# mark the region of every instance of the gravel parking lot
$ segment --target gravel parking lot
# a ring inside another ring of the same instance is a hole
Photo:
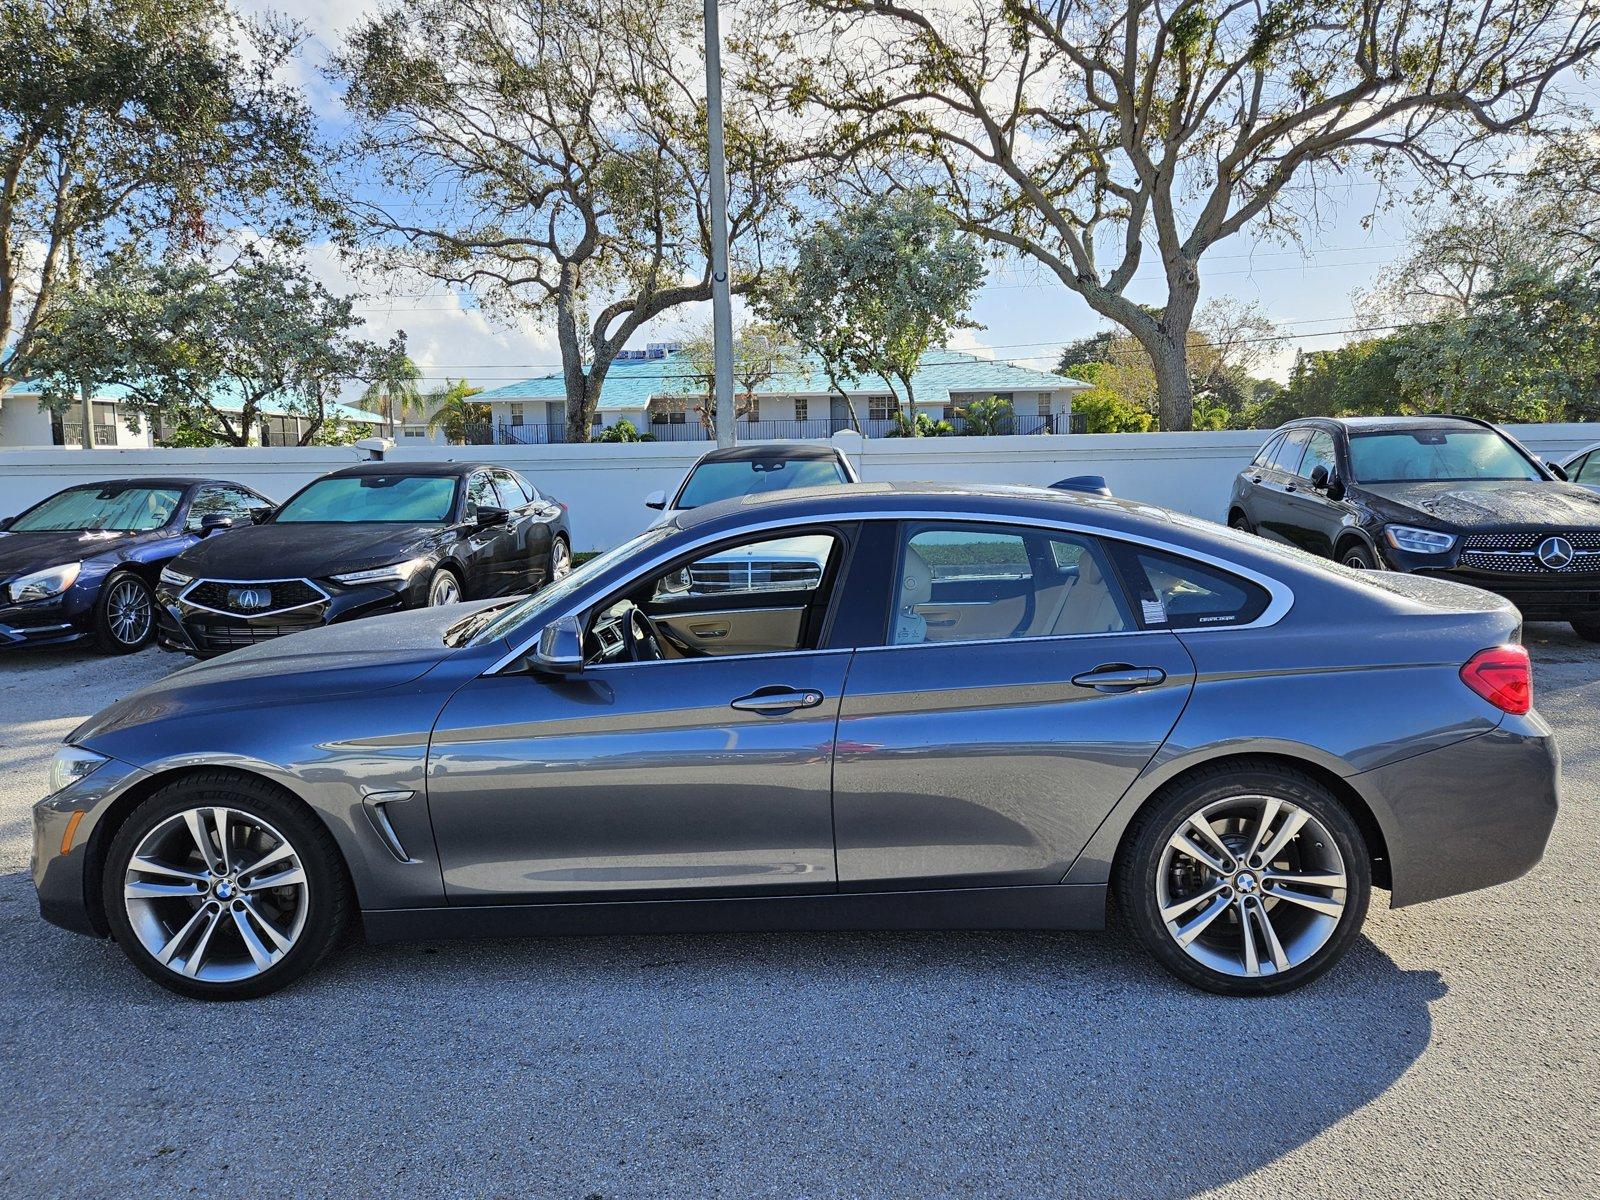
[[[1544,864],[1513,885],[1395,913],[1375,908],[1364,939],[1330,978],[1282,999],[1234,1002],[1186,990],[1112,934],[763,935],[526,940],[353,949],[287,993],[232,1007],[182,1001],[145,980],[113,948],[43,924],[27,876],[29,806],[43,791],[52,748],[87,713],[182,664],[155,650],[122,661],[48,653],[0,660],[0,1061],[8,1110],[0,1124],[0,1194],[19,1196],[789,1196],[1600,1195],[1600,652],[1558,627],[1532,626],[1537,706],[1558,730],[1565,761],[1564,809]]]

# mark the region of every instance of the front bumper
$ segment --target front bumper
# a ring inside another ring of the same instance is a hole
[[[103,936],[106,932],[100,905],[99,864],[90,853],[98,827],[117,797],[147,772],[111,758],[89,775],[36,803],[33,809],[33,844],[30,867],[42,918],[74,932]]]
[[[16,648],[24,646],[62,645],[78,641],[93,634],[93,593],[76,585],[60,595],[29,603],[0,606],[0,648]]]
[[[194,584],[178,589],[164,583],[157,592],[157,641],[164,647],[202,658],[213,657],[227,651],[332,623],[388,613],[417,606],[426,600],[425,585],[414,582],[400,590],[391,585],[373,584],[348,587],[321,580],[291,581],[306,584],[321,596],[307,603],[260,615],[224,611],[196,602]]]
[[[1392,879],[1391,906],[1400,907],[1508,882],[1533,869],[1543,854],[1557,815],[1560,756],[1551,730],[1535,713],[1507,717],[1496,730],[1348,778],[1370,805],[1385,836]]]
[[[1600,576],[1575,576],[1552,573],[1549,577],[1529,576],[1509,576],[1484,572],[1458,569],[1447,571],[1418,572],[1494,592],[1512,602],[1527,620],[1570,620],[1574,618],[1600,618]]]
[[[1454,548],[1444,554],[1415,554],[1395,549],[1381,536],[1378,542],[1384,563],[1392,569],[1460,583],[1492,592],[1512,602],[1527,620],[1571,620],[1575,618],[1600,619],[1600,570],[1595,570],[1600,553],[1588,548],[1593,534],[1559,530],[1559,535],[1584,546],[1572,563],[1557,570],[1539,562],[1530,549],[1544,539],[1543,533],[1493,532],[1462,534]]]

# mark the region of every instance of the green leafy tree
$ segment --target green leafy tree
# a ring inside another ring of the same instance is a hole
[[[491,410],[488,404],[475,401],[470,398],[481,393],[483,389],[470,386],[464,379],[452,382],[428,395],[425,400],[429,414],[426,427],[429,434],[442,432],[451,444],[466,444],[482,437],[491,422]]]
[[[955,429],[951,422],[941,419],[936,419],[925,413],[916,413],[915,417],[903,412],[896,412],[886,436],[893,438],[922,437],[946,437],[955,435]]]
[[[1148,432],[1154,425],[1156,419],[1148,409],[1131,401],[1111,387],[1098,384],[1073,397],[1073,414],[1084,422],[1084,432],[1094,433]]]
[[[845,209],[836,219],[821,221],[800,238],[795,263],[768,291],[761,303],[771,319],[785,329],[801,347],[817,356],[835,392],[845,398],[844,382],[875,376],[883,380],[905,413],[915,413],[914,377],[927,350],[946,343],[957,329],[976,327],[967,315],[973,296],[984,279],[983,255],[975,242],[960,231],[947,211],[926,192],[885,197]]]
[[[691,0],[548,0],[534,5],[508,0],[410,0],[390,4],[354,27],[335,63],[356,128],[349,149],[351,233],[374,258],[474,292],[494,309],[546,318],[554,327],[562,358],[568,440],[587,441],[605,379],[617,355],[647,322],[684,304],[711,298],[701,6]],[[796,168],[791,147],[771,130],[766,113],[745,98],[741,58],[731,51],[725,60],[725,114],[734,292],[745,292],[759,276],[764,243],[785,229]],[[364,200],[375,177],[402,201],[394,204]]]
[[[1197,0],[953,0],[935,5],[884,0],[769,0],[748,14],[770,47],[768,66],[756,76],[866,187],[931,187],[964,229],[1041,266],[1100,315],[1127,330],[1151,359],[1161,428],[1182,431],[1192,423],[1192,373],[1186,361],[1208,253],[1240,232],[1294,238],[1323,208],[1325,183],[1365,167],[1385,186],[1412,187],[1419,168],[1435,181],[1500,163],[1504,138],[1562,121],[1600,44],[1600,15],[1592,1],[1526,3],[1522,0],[1354,0],[1338,5],[1285,2],[1206,5]],[[1162,289],[1157,317],[1128,295],[1137,280]]]
[[[22,367],[43,385],[43,403],[59,411],[78,400],[84,384],[123,388],[123,409],[133,417],[192,429],[225,445],[248,445],[267,400],[306,422],[300,444],[312,444],[327,419],[329,407],[348,384],[388,372],[404,353],[403,333],[385,346],[363,339],[351,298],[334,296],[296,261],[250,254],[222,272],[193,261],[144,262],[127,256],[110,261],[81,286],[58,294],[49,321],[37,332]]]
[[[302,39],[295,28],[238,19],[221,0],[0,0],[0,170],[0,396],[22,376],[21,367],[63,288],[129,247],[205,245],[239,220],[286,236],[303,232],[306,214],[317,197],[312,118],[300,93],[278,81]]]
[[[805,369],[804,354],[787,329],[774,322],[757,320],[745,322],[735,329],[731,354],[736,418],[742,419],[758,412],[759,390],[773,381],[797,375]],[[698,408],[704,427],[715,436],[714,375],[714,338],[709,323],[699,328],[685,341],[679,360],[686,365],[680,385],[686,391],[695,390],[702,400]]]
[[[972,401],[956,410],[956,415],[963,420],[962,434],[969,436],[996,436],[1011,434],[1015,428],[1015,413],[1011,401],[992,396]]]
[[[604,443],[628,443],[649,442],[657,440],[652,433],[642,433],[629,419],[623,418],[602,430],[595,440]]]
[[[426,402],[421,387],[422,373],[410,356],[402,353],[385,357],[378,366],[379,375],[371,380],[362,393],[359,401],[360,407],[383,416],[388,431],[392,433],[395,423],[412,414],[426,415]]]

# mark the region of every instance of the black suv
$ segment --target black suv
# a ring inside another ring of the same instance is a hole
[[[1600,494],[1566,483],[1558,472],[1490,423],[1462,417],[1306,418],[1280,427],[1235,481],[1226,517],[1231,526],[1281,540],[1352,567],[1435,574],[1501,594],[1515,603],[1528,620],[1567,620],[1581,637],[1600,642]]]

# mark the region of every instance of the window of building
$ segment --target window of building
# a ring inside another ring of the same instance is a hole
[[[1052,415],[1052,398],[1050,393],[1039,393],[1037,400],[1037,415],[1044,417],[1048,417]]]
[[[892,396],[870,396],[868,400],[868,419],[877,421],[894,419],[899,414],[899,405],[897,399]]]
[[[513,403],[509,405],[510,423],[513,427],[524,425],[524,406],[520,403]]]
[[[804,421],[809,419],[808,410],[808,398],[804,397],[796,397],[793,402],[794,406],[794,419],[798,421]]]
[[[685,424],[687,420],[688,404],[686,400],[681,398],[665,398],[651,401],[651,422],[657,424]]]

